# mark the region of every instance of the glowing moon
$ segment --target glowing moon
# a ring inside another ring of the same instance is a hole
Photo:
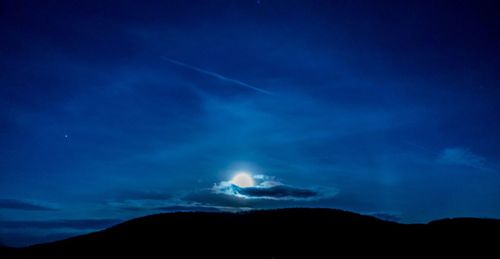
[[[232,178],[231,183],[239,187],[245,188],[246,187],[250,187],[254,186],[254,181],[253,177],[249,174],[245,172],[241,172],[239,173],[238,173]]]

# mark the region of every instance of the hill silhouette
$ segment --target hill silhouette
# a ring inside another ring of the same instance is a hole
[[[331,258],[341,254],[356,255],[398,256],[415,255],[449,255],[455,253],[479,255],[485,253],[492,257],[498,254],[498,233],[500,233],[500,220],[466,218],[437,220],[426,224],[401,224],[381,220],[374,217],[333,209],[279,209],[244,212],[240,213],[186,212],[159,214],[134,219],[101,231],[51,243],[41,244],[14,250],[3,248],[0,252],[6,257],[42,257],[55,258],[83,256],[94,257],[109,255],[115,257],[136,256],[141,258],[148,257],[175,258],[287,258],[291,257],[310,258],[315,255],[325,258]]]

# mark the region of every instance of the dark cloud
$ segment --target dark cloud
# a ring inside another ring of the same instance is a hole
[[[200,204],[204,206],[210,206],[218,208],[222,210],[257,209],[275,208],[295,206],[310,206],[314,203],[326,199],[330,199],[336,195],[338,191],[333,188],[301,188],[274,182],[269,186],[266,181],[259,183],[259,179],[256,179],[257,185],[253,187],[242,188],[227,182],[222,182],[216,185],[211,189],[206,189],[190,193],[182,198],[185,202]]]
[[[274,203],[270,200],[254,199],[246,199],[232,195],[221,193],[216,193],[211,190],[207,189],[193,192],[186,195],[182,198],[184,201],[202,204],[205,206],[224,207],[246,208],[250,208],[265,207],[269,203]]]
[[[209,206],[193,206],[181,205],[177,205],[175,206],[168,206],[155,208],[155,210],[166,212],[171,212],[190,211],[194,211],[211,212],[215,212],[222,211],[218,208]]]
[[[386,221],[396,222],[400,222],[403,219],[400,214],[396,213],[386,212],[374,212],[376,213],[372,213],[366,214]]]
[[[169,212],[192,211],[200,211],[213,212],[222,211],[218,208],[213,206],[205,206],[186,204],[186,202],[179,202],[174,205],[170,205],[172,201],[159,202],[139,201],[135,201],[135,204],[125,203],[117,203],[109,204],[119,211],[128,212],[151,212],[149,213],[158,212]]]
[[[11,247],[22,247],[34,244],[43,243],[61,240],[67,238],[74,236],[80,235],[85,233],[85,231],[68,231],[70,232],[65,231],[50,233],[35,233],[28,231],[22,231],[19,229],[12,229],[12,231],[3,232],[3,235],[7,237],[3,240],[5,240],[4,245]]]
[[[105,203],[105,206],[122,212],[140,212],[138,213],[147,212],[151,213],[164,212],[195,211],[207,211],[214,212],[221,211],[217,208],[212,206],[204,206],[196,203],[180,200],[174,195],[162,191],[154,190],[145,191],[135,190],[121,190],[112,196],[112,198]]]
[[[269,187],[262,188],[264,187],[258,187],[238,188],[238,193],[249,197],[262,198],[273,198],[282,199],[291,198],[304,199],[316,197],[321,194],[316,191],[308,189],[298,188],[290,186],[284,185],[279,185],[275,186]]]
[[[237,198],[250,200],[255,199],[260,199],[264,200],[267,199],[284,201],[285,200],[310,200],[331,197],[337,194],[337,190],[333,188],[302,188],[284,184],[274,179],[274,177],[265,175],[257,175],[254,177],[255,185],[251,187],[240,187],[228,181],[223,181],[213,186],[211,190],[214,193],[237,197]]]
[[[53,211],[57,209],[46,206],[25,201],[13,199],[0,199],[0,209],[22,210],[31,211]]]
[[[123,220],[115,219],[79,219],[75,220],[71,219],[72,220],[56,220],[34,221],[26,220],[28,221],[10,221],[6,220],[0,221],[0,228],[5,229],[48,229],[50,230],[59,229],[90,230],[106,228],[119,223]]]
[[[112,194],[108,194],[109,198],[105,201],[104,205],[108,208],[115,209],[119,211],[127,211],[131,212],[136,211],[161,211],[163,207],[166,207],[172,205],[172,200],[175,198],[170,194],[162,191],[152,190],[145,191],[135,190],[119,190]]]
[[[237,211],[251,209],[267,209],[278,208],[310,206],[321,200],[309,199],[285,199],[253,198],[244,198],[232,195],[221,193],[215,193],[209,190],[205,190],[191,193],[182,198],[187,202],[191,202],[199,204],[205,207],[211,207],[219,209],[221,211]]]
[[[118,191],[112,195],[112,199],[119,201],[119,200],[123,201],[130,200],[166,200],[172,198],[172,195],[161,191],[149,190],[151,191],[129,190],[120,190],[122,191]]]

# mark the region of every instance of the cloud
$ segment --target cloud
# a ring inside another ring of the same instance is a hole
[[[337,194],[337,190],[333,188],[322,188],[318,187],[312,188],[303,188],[284,184],[271,177],[264,175],[254,175],[255,185],[251,187],[240,187],[227,181],[223,181],[215,185],[207,192],[190,195],[189,198],[199,202],[205,202],[209,204],[215,204],[221,206],[246,207],[250,208],[261,207],[265,207],[268,205],[276,206],[290,204],[299,201],[309,201],[332,197]]]
[[[12,229],[9,231],[2,231],[2,236],[5,236],[3,245],[6,245],[12,247],[22,247],[35,244],[50,242],[56,241],[83,234],[88,233],[84,231],[61,231],[49,232],[48,234],[46,230],[42,230],[38,232],[28,231],[24,231],[20,229]]]
[[[159,208],[168,206],[172,205],[172,201],[174,198],[172,194],[157,190],[133,190],[123,189],[111,194],[107,194],[109,195],[108,199],[105,199],[104,206],[108,208],[116,209],[122,211],[135,211],[156,210]]]
[[[191,203],[184,201],[177,201],[169,200],[153,202],[149,201],[141,200],[136,200],[133,204],[129,202],[115,203],[108,204],[119,211],[130,212],[171,212],[192,211],[217,212],[223,210],[218,208],[214,206],[208,206],[200,205],[195,203]]]
[[[439,155],[437,160],[439,163],[451,165],[457,165],[466,166],[478,169],[485,170],[492,170],[485,165],[485,158],[472,152],[465,148],[456,147],[458,148],[447,148],[442,151]]]
[[[28,228],[35,229],[63,229],[86,230],[101,229],[107,227],[120,223],[123,220],[113,219],[80,219],[76,220],[73,219],[69,220],[57,220],[35,221],[27,220],[29,221],[12,221],[4,220],[0,221],[0,228],[5,229],[24,229]]]
[[[26,201],[13,199],[0,199],[0,209],[20,210],[31,211],[55,211],[56,209],[51,207]]]
[[[0,235],[6,238],[4,240],[6,245],[16,247],[21,247],[34,244],[61,240],[72,236],[76,236],[103,229],[123,222],[123,220],[117,219],[63,219],[59,220],[0,220]]]
[[[140,190],[120,190],[112,194],[112,199],[117,200],[166,200],[172,198],[172,194],[161,191],[155,190],[142,191]]]
[[[146,212],[150,213],[157,212],[169,212],[192,211],[216,212],[222,210],[213,206],[204,206],[194,202],[188,202],[181,200],[176,196],[162,191],[152,191],[122,190],[111,199],[105,202],[104,204],[107,208],[111,208],[123,212],[128,212],[137,213]]]
[[[298,188],[290,186],[282,185],[276,185],[278,186],[264,187],[259,187],[239,188],[238,193],[247,197],[267,198],[280,199],[294,198],[297,199],[305,199],[318,196],[320,194],[315,191],[307,189]]]
[[[223,181],[216,184],[211,188],[206,188],[195,190],[185,193],[179,193],[175,195],[159,192],[144,192],[126,191],[103,204],[105,208],[117,211],[124,214],[137,216],[146,213],[168,212],[191,211],[208,211],[212,212],[223,211],[239,211],[257,208],[274,208],[296,206],[306,206],[314,201],[319,201],[330,198],[336,195],[337,189],[323,187],[305,188],[284,184],[272,177],[264,175],[255,175],[254,180],[256,185],[248,188],[242,188],[232,184],[228,181]]]
[[[194,203],[201,204],[204,206],[208,206],[228,208],[253,208],[262,207],[273,200],[253,199],[245,199],[234,195],[230,195],[223,193],[219,193],[215,192],[211,189],[204,189],[202,190],[194,191],[185,195],[182,199],[186,202],[190,203]]]
[[[157,210],[157,208],[159,208],[166,207],[172,205],[171,201],[167,200],[150,200],[144,199],[145,200],[136,199],[138,200],[133,200],[111,201],[105,203],[105,207],[116,209],[120,211],[136,211]]]
[[[402,218],[400,213],[386,212],[374,212],[372,213],[367,213],[366,215],[372,216],[382,220],[394,222],[401,222],[403,218]]]
[[[274,177],[263,175],[254,175],[255,185],[256,186],[243,188],[233,184],[227,181],[223,181],[213,186],[211,190],[215,193],[227,195],[245,199],[262,199],[285,200],[293,200],[316,199],[336,194],[336,190],[332,192],[332,189],[322,188],[302,188],[286,185],[278,181],[274,180]]]
[[[215,207],[209,206],[186,205],[173,205],[175,206],[170,206],[160,207],[156,208],[156,210],[166,212],[172,212],[191,211],[212,212],[218,212],[222,210],[220,209]]]

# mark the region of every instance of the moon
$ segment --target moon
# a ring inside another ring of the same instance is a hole
[[[239,187],[245,188],[248,187],[252,187],[255,185],[253,177],[252,178],[251,174],[244,172],[240,172],[235,175],[234,176],[230,182],[235,185]]]

